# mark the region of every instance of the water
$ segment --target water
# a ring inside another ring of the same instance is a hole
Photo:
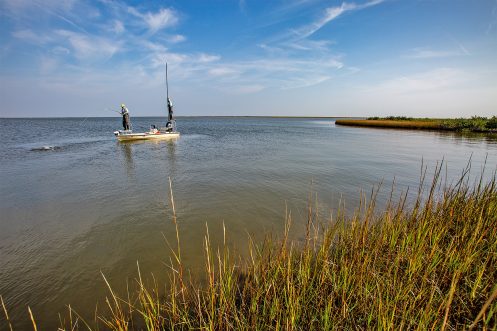
[[[123,293],[127,283],[136,278],[137,260],[144,274],[152,273],[160,280],[164,280],[170,254],[165,241],[175,244],[175,231],[171,219],[168,177],[172,180],[184,262],[195,273],[202,269],[203,257],[202,244],[207,225],[213,242],[221,241],[223,222],[227,228],[228,244],[240,254],[245,253],[249,234],[257,241],[270,231],[281,233],[284,227],[285,210],[291,211],[295,239],[302,238],[309,193],[317,194],[321,217],[328,218],[337,208],[341,198],[347,211],[357,207],[361,190],[367,191],[383,180],[383,187],[379,195],[380,205],[386,201],[394,176],[398,191],[415,190],[419,181],[421,161],[432,171],[437,161],[445,160],[449,182],[455,180],[471,158],[475,178],[487,157],[487,178],[497,166],[497,138],[493,136],[416,131],[373,129],[335,126],[333,119],[243,118],[178,118],[181,137],[174,141],[127,143],[117,143],[111,133],[121,125],[118,118],[58,119],[0,119],[1,144],[0,150],[0,294],[4,297],[17,330],[28,327],[27,305],[31,306],[39,327],[54,329],[58,324],[58,312],[64,312],[68,304],[91,321],[97,301],[102,308],[107,291],[100,272],[104,273],[118,292]],[[165,122],[158,118],[134,118],[133,123],[135,131],[148,129],[149,125]],[[7,328],[1,316],[0,327]]]

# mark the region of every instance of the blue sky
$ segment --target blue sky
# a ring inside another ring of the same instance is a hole
[[[125,102],[134,116],[165,115],[165,59],[169,64],[170,92],[175,102],[177,115],[281,115],[304,116],[354,116],[395,115],[440,117],[485,116],[497,115],[497,0],[365,0],[343,1],[295,0],[230,0],[115,1],[35,0],[0,0],[0,117],[75,116],[114,116],[110,110]]]

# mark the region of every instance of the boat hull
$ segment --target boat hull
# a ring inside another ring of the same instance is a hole
[[[138,133],[120,134],[116,134],[116,137],[118,141],[127,141],[150,140],[164,140],[177,138],[181,135],[180,134],[179,132],[168,132],[164,133]]]

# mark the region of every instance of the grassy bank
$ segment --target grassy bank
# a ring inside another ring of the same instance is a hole
[[[453,187],[443,187],[440,178],[441,166],[431,182],[420,191],[416,202],[408,207],[405,196],[398,201],[390,201],[385,210],[375,211],[375,190],[351,218],[340,213],[330,220],[321,219],[309,203],[306,237],[301,241],[290,241],[286,230],[279,240],[267,239],[264,243],[250,245],[250,258],[243,261],[233,256],[228,247],[212,248],[207,231],[205,239],[205,284],[201,285],[188,276],[182,265],[180,239],[173,245],[174,259],[171,263],[170,283],[165,292],[157,285],[148,288],[140,275],[136,281],[136,289],[122,295],[113,292],[110,285],[106,312],[97,313],[93,321],[84,320],[72,310],[61,319],[61,328],[66,330],[107,328],[117,330],[137,329],[158,330],[166,329],[255,330],[301,329],[306,330],[353,329],[429,329],[446,330],[472,328],[494,330],[497,326],[497,188],[495,179],[488,183],[469,184],[466,176]],[[287,231],[291,224],[291,217],[287,215]]]
[[[336,120],[336,124],[341,125],[373,127],[396,128],[417,129],[434,130],[461,131],[478,132],[489,132],[487,133],[497,132],[497,117],[488,118],[475,116],[468,119],[463,118],[453,119],[438,119],[420,118],[398,117],[391,116],[386,118],[375,117],[371,117],[365,120]]]

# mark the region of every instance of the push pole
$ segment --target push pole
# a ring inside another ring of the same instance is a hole
[[[166,63],[166,87],[167,93],[166,91],[167,95],[167,101],[169,100],[168,93],[168,76],[167,61]]]

